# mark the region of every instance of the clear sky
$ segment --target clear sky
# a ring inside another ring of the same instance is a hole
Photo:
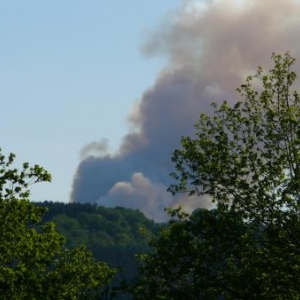
[[[108,137],[112,151],[117,148],[120,140],[127,131],[126,118],[132,105],[153,82],[165,63],[162,58],[148,59],[141,54],[140,48],[149,30],[157,27],[164,17],[179,6],[182,0],[153,0],[149,1],[133,0],[126,1],[74,0],[27,0],[13,0],[0,2],[0,99],[1,107],[0,130],[1,141],[0,146],[5,154],[13,151],[17,156],[17,164],[27,161],[32,164],[38,164],[46,168],[53,176],[53,184],[40,184],[32,188],[32,200],[68,201],[73,176],[80,160],[79,156],[80,150],[85,144]]]

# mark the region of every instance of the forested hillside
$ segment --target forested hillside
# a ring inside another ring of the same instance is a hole
[[[34,203],[39,206],[46,206],[48,209],[43,218],[45,222],[54,221],[57,230],[65,236],[66,248],[73,248],[84,244],[88,249],[92,250],[94,256],[97,260],[107,262],[109,266],[117,267],[121,269],[120,273],[116,276],[116,281],[123,279],[129,279],[136,275],[137,269],[135,259],[135,254],[145,252],[149,250],[148,244],[150,237],[158,232],[160,225],[146,218],[140,211],[121,207],[109,208],[90,204],[70,203],[64,203],[46,201],[44,202]]]

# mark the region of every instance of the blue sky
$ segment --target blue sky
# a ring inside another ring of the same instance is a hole
[[[150,30],[157,27],[165,17],[177,8],[182,1],[177,0],[127,1],[79,1],[73,0],[19,1],[2,1],[0,5],[0,101],[2,111],[0,121],[1,146],[4,153],[14,152],[17,156],[17,166],[25,161],[45,167],[53,176],[53,184],[40,184],[32,187],[32,200],[46,200],[68,201],[73,176],[80,160],[79,156],[80,150],[85,144],[108,137],[112,151],[116,149],[122,137],[128,130],[126,119],[132,105],[153,82],[165,63],[163,58],[148,59],[141,54],[140,49]]]

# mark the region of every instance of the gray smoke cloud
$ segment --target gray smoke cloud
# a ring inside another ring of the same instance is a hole
[[[99,156],[107,154],[109,150],[109,143],[108,139],[104,138],[103,138],[99,141],[94,141],[90,143],[89,143],[82,148],[80,152],[80,158],[83,160],[87,157],[92,155]]]
[[[157,221],[165,220],[164,207],[182,205],[189,212],[198,207],[210,207],[211,203],[208,198],[189,197],[182,195],[174,197],[165,191],[172,181],[169,174],[173,169],[171,158],[173,151],[180,146],[180,136],[193,135],[194,130],[193,126],[197,121],[200,113],[211,113],[210,101],[221,101],[225,99],[234,102],[238,96],[235,90],[244,81],[246,76],[254,73],[258,65],[271,67],[271,53],[283,53],[289,50],[294,57],[300,57],[300,40],[298,34],[300,27],[300,2],[291,0],[274,0],[220,1],[187,1],[162,24],[159,28],[151,33],[141,50],[146,56],[165,55],[168,59],[168,64],[158,77],[154,85],[145,92],[130,114],[128,120],[136,130],[124,136],[119,150],[114,154],[107,152],[107,148],[101,144],[89,144],[82,149],[83,158],[78,167],[74,178],[71,201],[76,202],[94,202],[108,206],[122,206],[140,209],[147,216]]]

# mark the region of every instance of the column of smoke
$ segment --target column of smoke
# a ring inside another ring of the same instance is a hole
[[[290,51],[293,57],[300,57],[300,40],[298,36],[300,28],[300,2],[291,0],[265,0],[225,1],[187,1],[156,30],[149,37],[142,50],[147,56],[163,55],[168,58],[169,63],[158,77],[154,85],[144,93],[128,119],[137,130],[124,136],[119,151],[114,154],[109,154],[106,141],[93,142],[82,149],[83,158],[75,174],[71,196],[71,201],[96,203],[107,206],[121,206],[140,209],[148,217],[158,221],[165,219],[164,207],[181,205],[190,212],[197,207],[210,207],[209,199],[191,198],[183,195],[174,197],[166,191],[172,180],[168,174],[174,169],[171,160],[172,152],[179,147],[181,136],[193,135],[194,130],[193,126],[197,121],[200,113],[211,113],[210,102],[224,100],[235,101],[238,96],[235,90],[245,79],[246,75],[252,74],[259,65],[271,67],[271,52],[282,53]]]

